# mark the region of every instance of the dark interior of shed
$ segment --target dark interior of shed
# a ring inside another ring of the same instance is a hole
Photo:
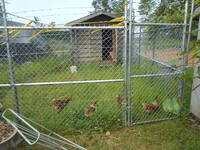
[[[110,60],[112,59],[111,55],[112,49],[113,51],[112,44],[113,46],[112,34],[112,30],[110,29],[103,29],[102,32],[102,58],[103,62],[105,60]]]

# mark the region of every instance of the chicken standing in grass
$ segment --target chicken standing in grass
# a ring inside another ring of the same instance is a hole
[[[117,97],[117,103],[120,108],[122,105],[123,100],[121,96],[119,94]]]
[[[117,97],[117,103],[120,108],[123,104],[123,99],[119,94]],[[126,99],[126,105],[128,105],[129,100],[127,96]]]
[[[53,101],[53,105],[54,103],[55,107],[58,111],[58,113],[62,111],[68,103],[72,101],[72,99],[70,98],[66,98],[62,100],[58,100],[54,99]]]
[[[149,104],[145,103],[142,103],[143,108],[148,114],[152,114],[156,112],[160,107],[160,103],[159,105],[158,103],[155,99],[155,101]]]
[[[93,114],[96,110],[97,105],[98,101],[97,99],[96,101],[95,101],[89,106],[85,108],[85,116],[88,117],[92,116]]]

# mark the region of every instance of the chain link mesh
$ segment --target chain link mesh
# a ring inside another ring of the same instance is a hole
[[[155,26],[137,26],[134,28],[133,43],[134,47],[133,49],[132,56],[131,73],[133,78],[131,79],[132,105],[131,103],[132,113],[132,123],[135,124],[174,118],[177,114],[173,114],[172,112],[166,112],[164,109],[164,104],[166,100],[176,100],[180,99],[180,76],[183,72],[179,68],[182,64],[182,55],[180,54],[182,49],[181,45],[183,30],[183,28],[179,26],[161,26],[157,25]]]
[[[98,80],[119,80],[123,81],[122,61],[123,55],[123,44],[124,34],[122,29],[111,29],[107,28],[102,28],[82,29],[82,28],[47,30],[49,29],[42,29],[46,32],[33,36],[42,30],[39,29],[23,30],[18,36],[12,39],[15,33],[9,35],[10,37],[10,49],[13,62],[16,84],[26,83],[30,84],[35,83],[70,82],[70,84],[42,85],[23,86],[17,87],[19,100],[20,112],[26,116],[37,122],[42,124],[47,127],[59,131],[74,129],[78,130],[81,129],[97,129],[113,127],[113,126],[120,127],[122,124],[122,101],[117,100],[122,98],[123,83],[118,82],[102,83],[94,83]],[[2,87],[1,91],[3,94],[1,100],[5,103],[6,107],[10,104],[12,104],[12,92],[5,93]],[[2,70],[2,79],[1,83],[9,83],[9,74]],[[89,82],[80,84],[74,83],[72,81],[87,81]],[[6,49],[5,44],[1,45],[2,55]],[[2,58],[2,63],[8,64]],[[8,71],[8,67],[4,69]]]
[[[80,24],[69,28],[60,28],[50,29],[46,28],[16,29],[9,29],[9,43],[14,71],[15,81],[18,85],[17,90],[20,112],[24,115],[41,124],[55,131],[62,132],[71,130],[94,129],[92,130],[118,127],[122,126],[123,121],[127,121],[130,119],[132,124],[143,123],[173,118],[178,115],[170,112],[166,112],[163,108],[163,103],[168,99],[179,99],[181,87],[180,76],[182,72],[179,68],[182,64],[182,55],[180,55],[182,48],[182,40],[183,30],[182,26],[176,25],[133,25],[133,41],[130,43],[133,47],[131,51],[131,64],[129,64],[128,48],[129,42],[128,35],[130,30],[119,27],[115,27],[110,24],[107,27],[102,24],[91,24],[91,27],[86,24]],[[0,84],[11,84],[10,77],[5,36],[1,36],[0,55]],[[13,102],[13,93],[11,87],[0,87],[1,103],[6,107],[15,108],[18,103]],[[131,110],[131,119],[124,113]],[[131,102],[129,107],[127,100],[130,92],[130,94]],[[131,66],[131,73],[128,72],[128,66]],[[124,45],[125,38],[127,38],[127,45]],[[125,58],[125,47],[127,51],[127,55]],[[128,78],[132,78],[128,84]],[[129,84],[131,87],[130,91],[128,89]],[[125,72],[127,76],[124,76],[124,70]],[[127,65],[123,64],[127,61]]]

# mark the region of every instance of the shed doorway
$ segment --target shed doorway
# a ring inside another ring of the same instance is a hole
[[[113,43],[112,36],[112,30],[110,29],[106,29],[102,30],[102,60],[104,61],[108,60],[112,60],[112,59],[111,53],[113,49],[112,47]]]

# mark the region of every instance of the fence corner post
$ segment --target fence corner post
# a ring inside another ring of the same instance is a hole
[[[17,87],[15,85],[15,79],[14,70],[13,66],[11,53],[10,48],[10,43],[8,30],[7,25],[7,20],[5,4],[5,0],[2,0],[2,4],[3,18],[4,29],[6,41],[7,57],[9,66],[10,80],[12,90],[13,94],[13,102],[15,110],[15,111],[19,113],[20,112],[19,108],[19,104],[17,91]]]

